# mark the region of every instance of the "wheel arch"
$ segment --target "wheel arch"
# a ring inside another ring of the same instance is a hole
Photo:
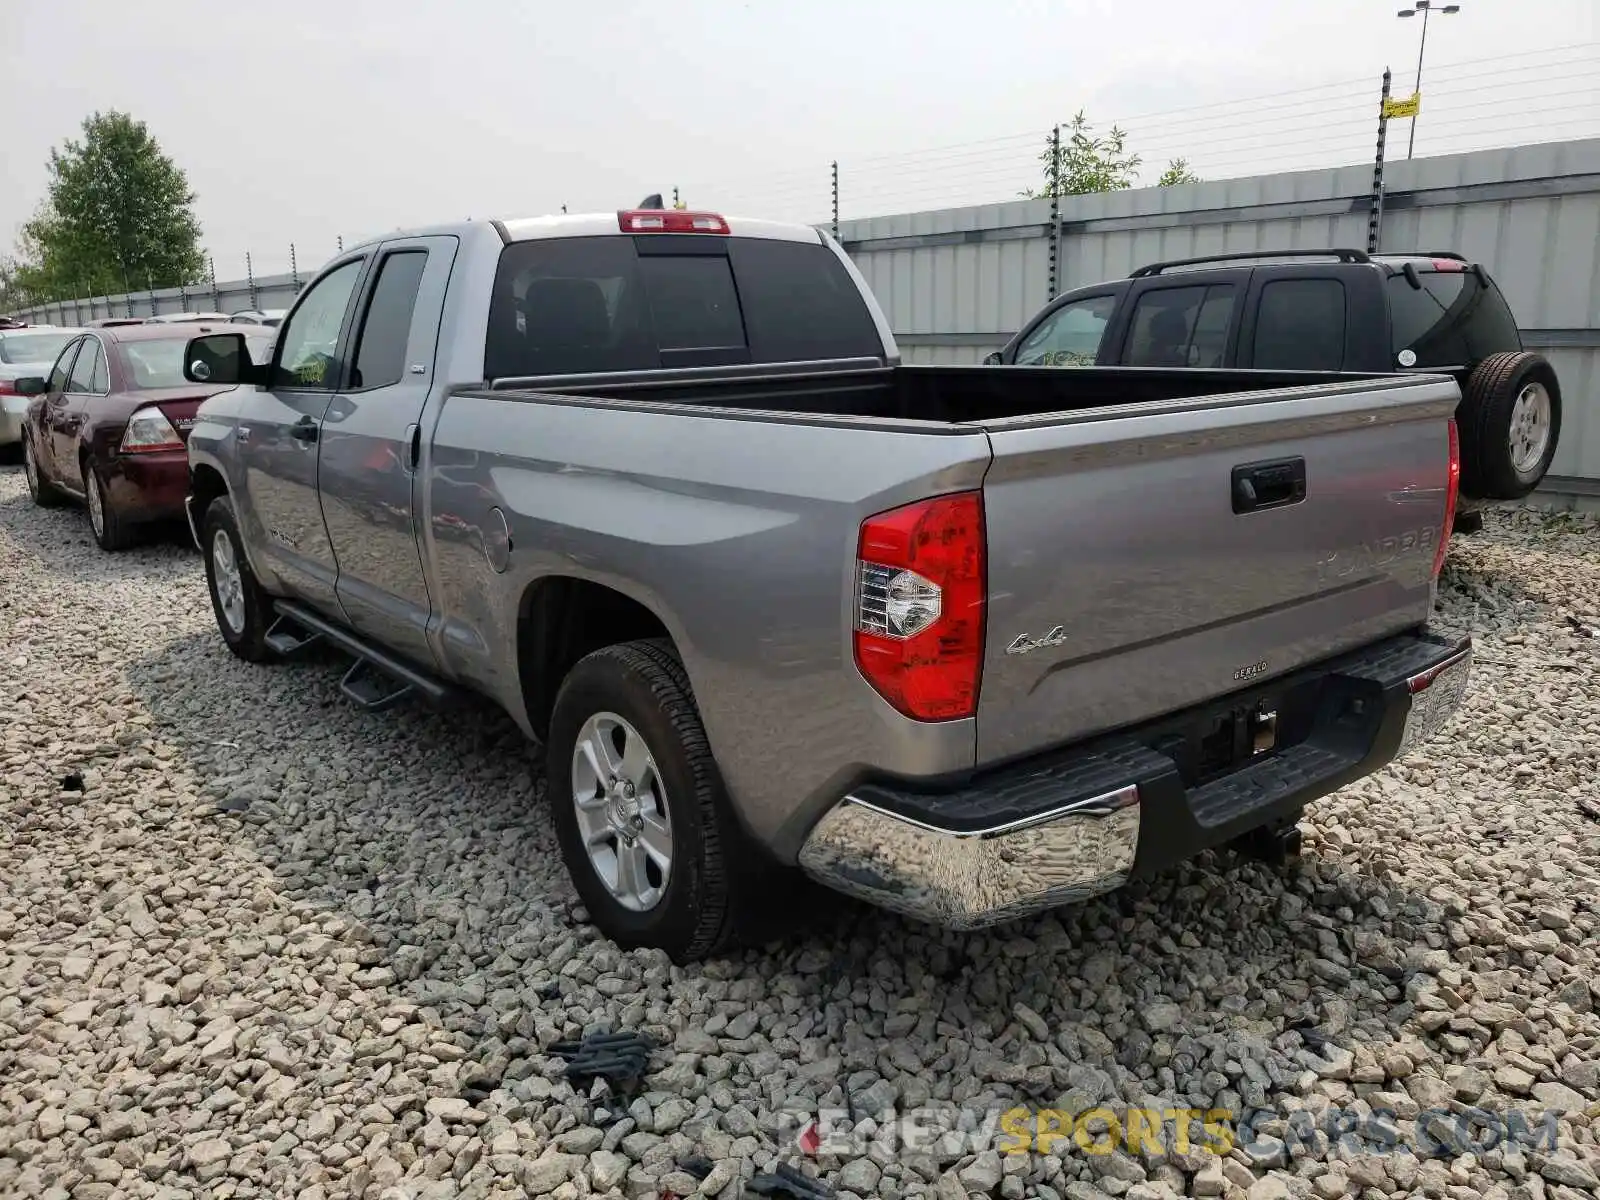
[[[542,740],[547,735],[555,698],[566,675],[585,655],[609,645],[641,639],[664,638],[681,654],[681,644],[669,623],[651,604],[608,582],[570,574],[549,574],[528,582],[518,602],[516,627],[517,675],[522,704],[529,728]]]

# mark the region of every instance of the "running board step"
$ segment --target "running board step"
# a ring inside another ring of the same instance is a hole
[[[398,704],[412,694],[413,688],[411,684],[377,671],[367,660],[358,658],[350,667],[341,680],[340,690],[352,702],[369,711],[380,711]]]
[[[321,635],[302,626],[291,617],[280,614],[266,635],[264,640],[267,646],[280,656],[287,657],[292,655],[319,640]]]
[[[294,601],[278,600],[273,606],[280,620],[273,627],[274,632],[285,619],[307,632],[307,640],[324,639],[357,659],[341,681],[340,690],[353,702],[370,711],[385,709],[415,694],[432,705],[443,705],[458,699],[459,691],[444,681],[415,667]]]

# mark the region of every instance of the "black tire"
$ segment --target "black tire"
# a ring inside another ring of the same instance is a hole
[[[219,631],[231,651],[244,661],[258,663],[275,657],[265,640],[273,619],[271,598],[255,580],[239,534],[237,520],[228,497],[220,496],[212,501],[202,519],[201,547],[205,565],[208,589]],[[225,613],[223,601],[219,598],[217,552],[218,537],[226,537],[238,575],[242,620],[236,629]]]
[[[60,507],[66,498],[52,483],[43,476],[29,434],[25,431],[23,437],[22,448],[24,471],[30,497],[36,506],[44,508]]]
[[[1463,399],[1457,411],[1462,455],[1462,489],[1467,495],[1489,499],[1516,500],[1528,495],[1542,481],[1558,448],[1562,414],[1559,384],[1553,368],[1543,356],[1527,352],[1503,352],[1488,356],[1476,366],[1466,382]],[[1523,391],[1535,386],[1542,387],[1549,404],[1548,437],[1538,460],[1518,466],[1513,453],[1513,416]]]
[[[546,747],[548,796],[557,837],[572,881],[597,928],[620,947],[657,947],[681,964],[728,950],[748,934],[743,919],[756,856],[734,818],[681,662],[667,642],[642,640],[605,647],[583,658],[565,678],[554,705]],[[660,899],[644,912],[625,907],[612,894],[591,861],[581,833],[573,793],[573,763],[580,733],[590,717],[604,712],[620,716],[643,736],[665,793],[666,817],[672,836],[671,864]]]
[[[136,528],[119,515],[100,474],[85,460],[81,466],[85,498],[90,520],[91,532],[102,551],[115,552],[127,547],[135,541]]]

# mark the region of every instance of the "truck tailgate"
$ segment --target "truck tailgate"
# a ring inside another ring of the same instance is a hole
[[[1415,376],[1171,401],[983,423],[995,456],[983,483],[988,552],[989,611],[977,722],[978,763],[1005,759],[1198,704],[1425,622],[1432,604],[1432,570],[1445,512],[1450,468],[1449,422],[1460,396],[1449,378]]]

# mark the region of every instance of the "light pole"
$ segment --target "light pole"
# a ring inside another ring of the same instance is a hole
[[[1435,10],[1430,0],[1415,0],[1413,7],[1399,10],[1397,15],[1402,19],[1414,17],[1420,13],[1423,19],[1414,92],[1420,107],[1420,100],[1423,57],[1425,50],[1428,18],[1432,11],[1440,11],[1443,15],[1457,14],[1460,10],[1460,4],[1446,4]],[[1420,110],[1412,116],[1408,148],[1407,159],[1411,160],[1414,149],[1416,124]]]

